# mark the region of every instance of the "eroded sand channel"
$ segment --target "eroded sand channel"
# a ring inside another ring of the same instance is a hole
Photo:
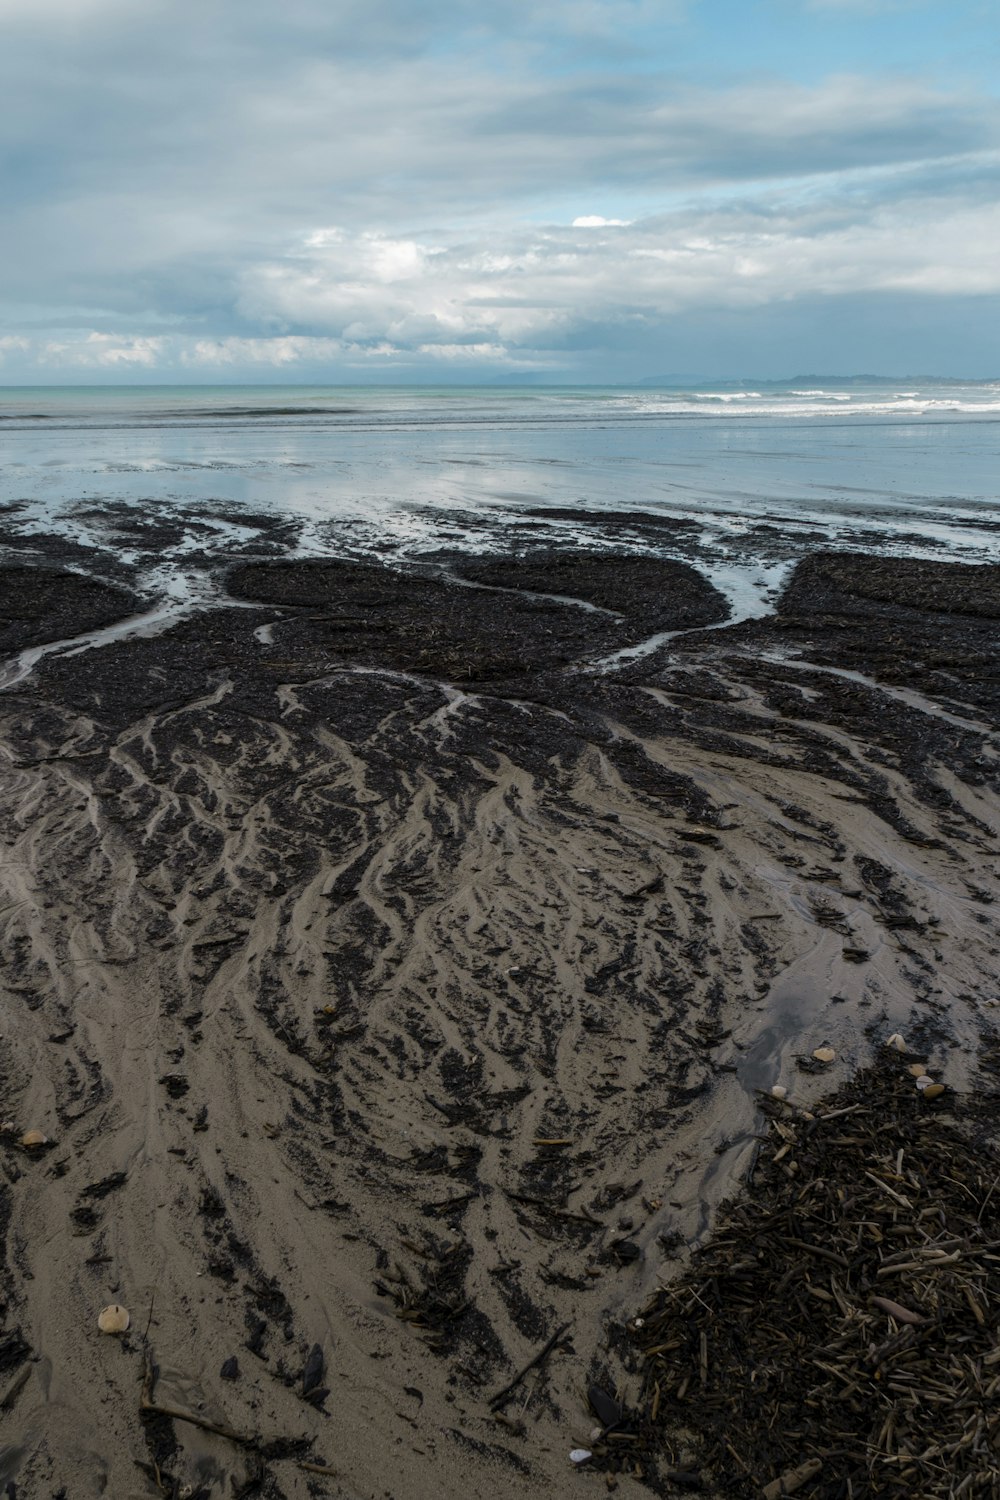
[[[1000,832],[997,792],[997,570],[806,560],[775,617],[720,629],[721,601],[690,567],[673,562],[624,586],[622,559],[606,556],[600,611],[504,589],[472,589],[356,564],[261,563],[232,575],[233,605],[72,656],[49,655],[1,699],[0,904],[4,1148],[4,1383],[31,1367],[2,1417],[2,1476],[28,1495],[155,1495],[155,1472],[204,1495],[570,1495],[584,1482],[567,1461],[593,1424],[581,1395],[591,1378],[627,1393],[638,1369],[623,1326],[740,1179],[755,1129],[754,1089],[783,1078],[804,1096],[830,1084],[796,1070],[795,1056],[830,1041],[845,1072],[896,1026],[935,1045],[954,1085],[974,1083],[978,1042],[994,1028],[1000,967],[995,919]],[[157,1399],[261,1440],[256,1449],[183,1422],[140,1419],[143,1330],[159,1369]],[[495,1417],[489,1399],[562,1323],[569,1340]],[[611,673],[584,663],[676,624],[690,632]],[[96,1333],[97,1310],[112,1301],[130,1307],[134,1326],[122,1341]],[[325,1398],[302,1386],[313,1345],[323,1349]],[[51,1137],[41,1153],[15,1144],[30,1126]],[[335,1482],[299,1467],[300,1460],[335,1467]]]

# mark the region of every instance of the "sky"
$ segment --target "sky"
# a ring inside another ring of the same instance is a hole
[[[1000,7],[995,0],[489,0],[59,0],[0,0],[0,382],[630,382],[860,373],[1000,377]]]

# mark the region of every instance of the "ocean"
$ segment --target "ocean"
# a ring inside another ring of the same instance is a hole
[[[389,559],[422,558],[441,546],[484,551],[503,547],[508,522],[524,511],[549,512],[561,540],[579,540],[578,527],[557,511],[641,511],[697,526],[699,565],[729,594],[736,617],[765,613],[795,557],[819,545],[974,562],[1000,556],[1000,382],[822,380],[808,377],[785,385],[613,388],[202,386],[37,387],[0,389],[0,500],[22,556],[31,533],[56,533],[89,549],[127,546],[100,513],[129,511],[135,526],[147,518],[172,518],[178,528],[144,572],[146,591],[173,611],[191,607],[206,590],[205,571],[185,567],[185,556],[213,544],[221,561],[235,537],[244,549],[256,515],[281,516],[296,524],[296,555],[376,554]],[[678,555],[692,556],[689,536]]]

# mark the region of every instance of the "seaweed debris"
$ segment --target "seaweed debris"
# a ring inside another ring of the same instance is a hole
[[[678,1279],[659,1291],[632,1326],[645,1357],[644,1407],[672,1461],[694,1462],[706,1487],[721,1495],[774,1498],[795,1492],[811,1500],[866,1500],[870,1497],[1000,1497],[1000,1158],[969,1133],[977,1112],[950,1092],[928,1102],[907,1067],[925,1059],[895,1053],[857,1076],[823,1105],[807,1110],[767,1095],[760,1098],[768,1123],[746,1191],[726,1207],[713,1233]]]

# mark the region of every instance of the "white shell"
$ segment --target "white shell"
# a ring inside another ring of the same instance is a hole
[[[571,1462],[578,1465],[586,1462],[592,1458],[592,1451],[582,1448],[572,1449],[569,1456]]]
[[[113,1304],[104,1308],[98,1316],[98,1328],[102,1333],[115,1334],[126,1332],[130,1325],[130,1314],[126,1308],[118,1304]]]
[[[932,1086],[933,1082],[932,1078],[925,1074],[915,1078],[915,1085],[918,1090],[923,1090]]]
[[[30,1148],[38,1147],[47,1144],[48,1140],[47,1136],[41,1131],[36,1129],[33,1129],[26,1132],[21,1138],[20,1143],[23,1147]]]
[[[771,1095],[777,1099],[782,1100],[787,1097],[787,1088],[784,1086],[775,1084],[771,1087],[770,1091]]]
[[[887,1040],[886,1045],[899,1052],[905,1052],[908,1050],[907,1045],[902,1035],[898,1032],[891,1035]]]

